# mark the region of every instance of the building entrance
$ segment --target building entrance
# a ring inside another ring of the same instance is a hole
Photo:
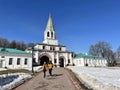
[[[40,65],[43,65],[45,61],[48,65],[49,61],[49,57],[45,56],[42,56],[40,59]]]
[[[60,57],[59,62],[60,67],[64,67],[64,60],[65,59],[61,58]]]

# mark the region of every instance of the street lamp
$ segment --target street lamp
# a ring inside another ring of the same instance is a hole
[[[32,47],[32,73],[34,73],[33,65],[34,55],[33,50],[34,52],[34,47]]]

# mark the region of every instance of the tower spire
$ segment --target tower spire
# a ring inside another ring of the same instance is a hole
[[[56,35],[52,21],[52,18],[50,13],[49,16],[48,20],[44,34],[44,39],[43,43],[51,44],[56,45],[58,45],[58,41],[56,39]]]
[[[48,21],[46,27],[46,31],[50,31],[48,30],[53,31],[54,31],[54,28],[51,15],[50,13],[49,16]]]
[[[51,13],[49,13],[49,17],[51,17]]]

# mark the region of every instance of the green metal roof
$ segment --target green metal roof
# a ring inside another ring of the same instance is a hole
[[[81,54],[77,54],[74,58],[104,58],[99,56],[88,55],[80,53]]]
[[[4,52],[17,54],[31,54],[29,53],[28,53],[24,51],[16,49],[9,48],[5,48],[4,50],[4,48],[0,48],[0,53]]]

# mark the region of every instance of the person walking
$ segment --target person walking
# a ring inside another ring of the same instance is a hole
[[[44,75],[44,79],[46,76],[46,72],[48,67],[47,66],[46,62],[45,61],[42,67],[42,68]]]
[[[49,73],[51,77],[52,75],[52,71],[53,65],[51,60],[48,65]]]

